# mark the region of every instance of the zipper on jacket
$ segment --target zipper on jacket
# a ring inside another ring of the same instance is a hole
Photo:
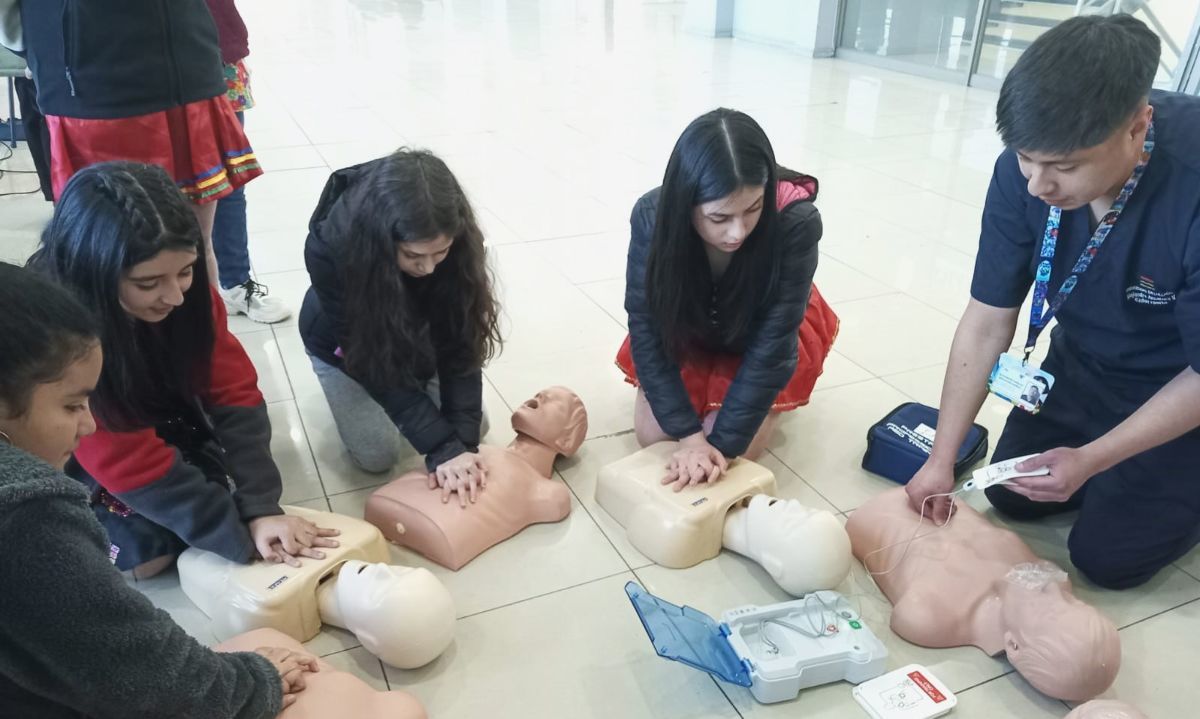
[[[64,73],[69,89],[71,97],[76,97],[77,93],[73,75],[72,66],[76,55],[75,48],[77,39],[73,27],[74,14],[72,10],[74,0],[64,0],[61,18],[61,26],[63,41],[63,55]]]
[[[163,40],[166,59],[168,66],[168,75],[171,86],[171,96],[177,106],[183,105],[182,90],[182,82],[179,76],[179,66],[176,59],[172,39],[172,26],[169,5],[172,0],[160,0],[159,7],[163,30]]]

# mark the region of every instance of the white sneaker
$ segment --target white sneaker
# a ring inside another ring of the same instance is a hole
[[[230,315],[244,314],[252,321],[268,324],[282,321],[288,319],[292,313],[279,299],[268,296],[268,287],[249,279],[242,285],[229,289],[221,289],[220,293]]]

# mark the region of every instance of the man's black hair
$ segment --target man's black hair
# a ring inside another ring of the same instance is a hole
[[[1161,41],[1144,23],[1127,14],[1107,16],[1082,16],[1069,19],[1043,34],[1024,51],[1003,83],[997,108],[997,128],[1006,147],[1061,156],[1103,142],[1128,120],[1150,93],[1160,60]]]

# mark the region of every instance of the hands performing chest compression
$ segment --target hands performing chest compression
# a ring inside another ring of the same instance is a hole
[[[340,534],[339,530],[319,527],[309,520],[300,517],[280,514],[255,518],[249,521],[248,526],[259,555],[266,560],[295,567],[300,566],[299,556],[323,560],[325,555],[318,548],[322,547],[331,548],[339,546],[338,540],[330,539]]]
[[[475,504],[479,493],[487,486],[487,470],[480,455],[474,452],[464,452],[438,466],[435,471],[429,474],[429,486],[430,490],[441,489],[443,503],[449,502],[451,494],[457,493],[461,507],[466,508],[468,501]]]
[[[679,440],[679,447],[672,455],[667,467],[667,472],[662,481],[663,485],[674,485],[674,490],[678,492],[689,486],[693,486],[704,482],[715,483],[728,468],[728,461],[721,452],[711,445],[702,431]]]

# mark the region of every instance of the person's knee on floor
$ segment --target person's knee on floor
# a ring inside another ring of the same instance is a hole
[[[1101,588],[1113,590],[1129,589],[1145,584],[1170,562],[1158,563],[1146,558],[1132,557],[1101,537],[1087,536],[1073,530],[1068,540],[1071,562],[1087,580]]]

